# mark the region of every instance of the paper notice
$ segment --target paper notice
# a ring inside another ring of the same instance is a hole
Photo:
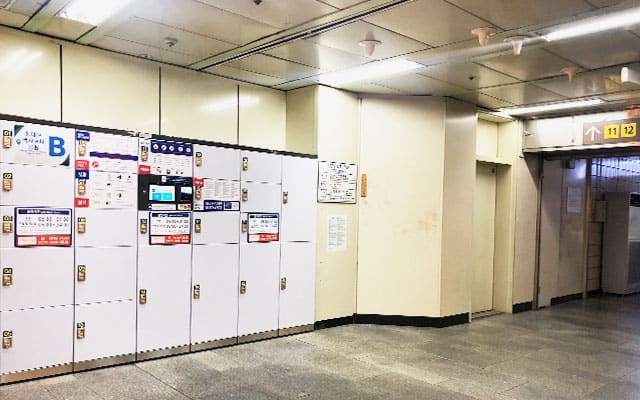
[[[343,252],[347,250],[347,215],[329,215],[327,220],[328,224],[327,235],[327,252]]]

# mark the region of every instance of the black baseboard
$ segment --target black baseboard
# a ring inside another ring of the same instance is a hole
[[[514,314],[523,312],[530,311],[532,310],[533,304],[530,300],[529,302],[525,302],[512,305],[512,313]]]
[[[578,293],[574,294],[568,295],[552,298],[551,301],[551,305],[555,305],[565,303],[571,301],[582,299],[582,293]]]
[[[354,323],[359,324],[392,325],[399,326],[430,327],[443,328],[456,325],[469,323],[469,314],[467,313],[443,317],[406,316],[398,315],[361,314],[354,314]]]
[[[344,325],[353,324],[354,322],[354,316],[348,316],[330,319],[318,321],[314,323],[314,329],[316,330],[329,328],[336,327]]]

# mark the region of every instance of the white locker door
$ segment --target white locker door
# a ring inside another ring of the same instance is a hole
[[[195,344],[215,340],[237,337],[238,319],[238,306],[239,244],[220,244],[218,245],[194,245],[192,266],[193,276],[192,283],[199,286],[200,293],[198,299],[193,298],[192,303],[191,344]]]
[[[67,167],[57,167],[11,164],[1,163],[0,172],[3,178],[10,173],[12,190],[8,191],[2,190],[0,194],[0,204],[25,207],[38,206],[72,208],[74,204],[74,170]]]
[[[247,182],[243,182],[241,186],[243,202],[241,200],[240,208],[242,212],[276,213],[281,213],[281,185],[277,184]]]
[[[47,306],[69,305],[73,303],[73,269],[74,255],[73,248],[40,247],[25,249],[17,248],[0,250],[0,265],[2,269],[11,268],[12,272],[12,284],[8,286],[0,286],[0,310],[14,310]]]
[[[281,182],[282,160],[282,156],[275,154],[250,151],[242,151],[241,156],[241,171],[241,181],[262,182],[279,183]]]
[[[73,306],[62,306],[58,307],[40,308],[18,311],[0,312],[0,332],[10,332],[12,337],[10,348],[0,348],[0,371],[5,374],[71,363],[73,355]]]
[[[239,310],[238,335],[241,336],[263,332],[273,331],[278,328],[279,272],[280,242],[266,243],[240,244],[240,288],[245,284],[245,293],[239,293]]]
[[[232,243],[238,243],[240,223],[240,214],[237,212],[193,212],[192,236],[194,244]],[[198,223],[200,231],[196,231]]]
[[[240,180],[240,150],[236,149],[227,148],[196,144],[194,146],[194,176],[200,178],[224,179],[231,180]]]
[[[315,241],[316,233],[317,172],[317,160],[313,159],[285,156],[283,160],[282,187],[283,197],[281,227],[281,241]]]
[[[136,299],[136,287],[137,249],[133,247],[106,247],[104,248],[76,248],[75,277],[76,304],[132,299]]]
[[[146,289],[146,304],[140,304],[138,292],[138,308],[137,351],[142,352],[189,344],[191,289],[191,245],[181,245],[161,246],[155,246],[139,247],[138,252],[138,291]]]
[[[82,208],[76,208],[75,213],[75,231],[76,247],[89,246],[136,246],[136,222],[137,210],[101,210]],[[80,232],[78,228],[78,223],[82,218],[84,225],[84,232]]]
[[[80,305],[75,307],[75,329],[74,362],[79,362],[135,353],[136,327],[136,304],[134,300]],[[83,336],[78,336],[79,324],[82,324]]]
[[[281,245],[281,259],[280,270],[281,282],[280,293],[279,328],[283,329],[315,323],[315,271],[316,249],[315,243],[303,242],[288,243],[284,241]]]

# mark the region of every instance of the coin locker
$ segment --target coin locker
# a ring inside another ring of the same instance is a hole
[[[75,310],[74,343],[74,363],[81,363],[94,360],[123,355],[131,355],[135,353],[136,305],[135,300],[112,301],[99,303],[83,304],[76,305]]]
[[[136,234],[136,225],[137,213],[136,209],[102,210],[87,208],[76,208],[75,219],[76,230],[75,230],[76,246],[87,247],[110,246],[136,246],[137,241]]]
[[[75,294],[75,300],[76,304],[136,299],[136,273],[137,251],[136,247],[126,246],[114,247],[76,248],[75,259]]]
[[[3,178],[3,187],[0,193],[0,205],[52,207],[73,207],[73,198],[72,194],[74,177],[73,169],[65,167],[57,167],[0,163],[0,173]]]
[[[199,245],[193,245],[192,309],[191,330],[191,343],[194,344],[237,337],[238,311],[238,244],[221,244]]]
[[[315,274],[316,244],[312,242],[281,242],[280,280],[279,317],[279,329],[283,329],[314,324],[315,314]]]
[[[246,182],[279,183],[281,182],[282,172],[282,155],[252,151],[241,151],[241,180]]]
[[[59,370],[55,372],[69,372],[73,355],[73,340],[72,336],[73,316],[74,311],[73,306],[63,306],[40,308],[12,311],[3,311],[0,315],[0,331],[3,336],[3,345],[0,349],[0,370],[2,374],[0,378],[1,382],[9,382],[14,380],[11,374],[21,373],[31,370],[68,365],[69,370]],[[6,336],[10,336],[10,340],[5,342]]]
[[[283,156],[282,193],[281,241],[302,241],[315,242],[316,234],[316,206],[317,178],[318,172],[316,159],[287,156]]]
[[[208,178],[232,180],[240,180],[240,150],[206,145],[194,144],[194,168],[193,172],[195,177],[202,178]]]
[[[240,272],[238,289],[239,293],[239,309],[238,332],[239,336],[274,331],[278,329],[279,270],[280,246],[279,241],[269,243],[245,243],[240,245]]]

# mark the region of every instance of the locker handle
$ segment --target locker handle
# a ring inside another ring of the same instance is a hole
[[[242,171],[247,171],[249,166],[249,162],[248,157],[243,157],[242,160]]]
[[[241,229],[242,233],[246,233],[248,229],[248,224],[247,220],[242,220],[241,227]]]
[[[198,284],[199,285],[194,285],[193,290],[193,299],[197,300],[200,299],[200,285]]]
[[[286,192],[283,192],[283,204],[287,204],[288,202],[288,191],[284,191]]]
[[[84,282],[86,279],[86,265],[78,265],[77,270],[77,281],[80,282]]]
[[[280,283],[280,287],[281,291],[282,291],[286,290],[287,284],[287,279],[286,277],[282,277]]]
[[[2,286],[7,287],[12,286],[13,284],[13,272],[12,268],[3,268],[2,273]]]
[[[248,200],[248,190],[247,188],[243,188],[242,191],[242,200],[243,202],[247,202]]]
[[[4,349],[8,349],[12,347],[12,331],[3,331],[2,344],[2,348]]]
[[[76,338],[80,340],[85,338],[85,322],[79,322],[81,323],[77,323],[76,330]]]
[[[139,304],[146,304],[147,302],[147,290],[145,289],[140,289],[139,294]]]
[[[246,281],[241,281],[240,284],[240,294],[245,294],[246,292]]]
[[[8,192],[13,190],[13,174],[11,173],[4,173],[3,176],[3,180],[2,187],[3,191],[7,191]]]

